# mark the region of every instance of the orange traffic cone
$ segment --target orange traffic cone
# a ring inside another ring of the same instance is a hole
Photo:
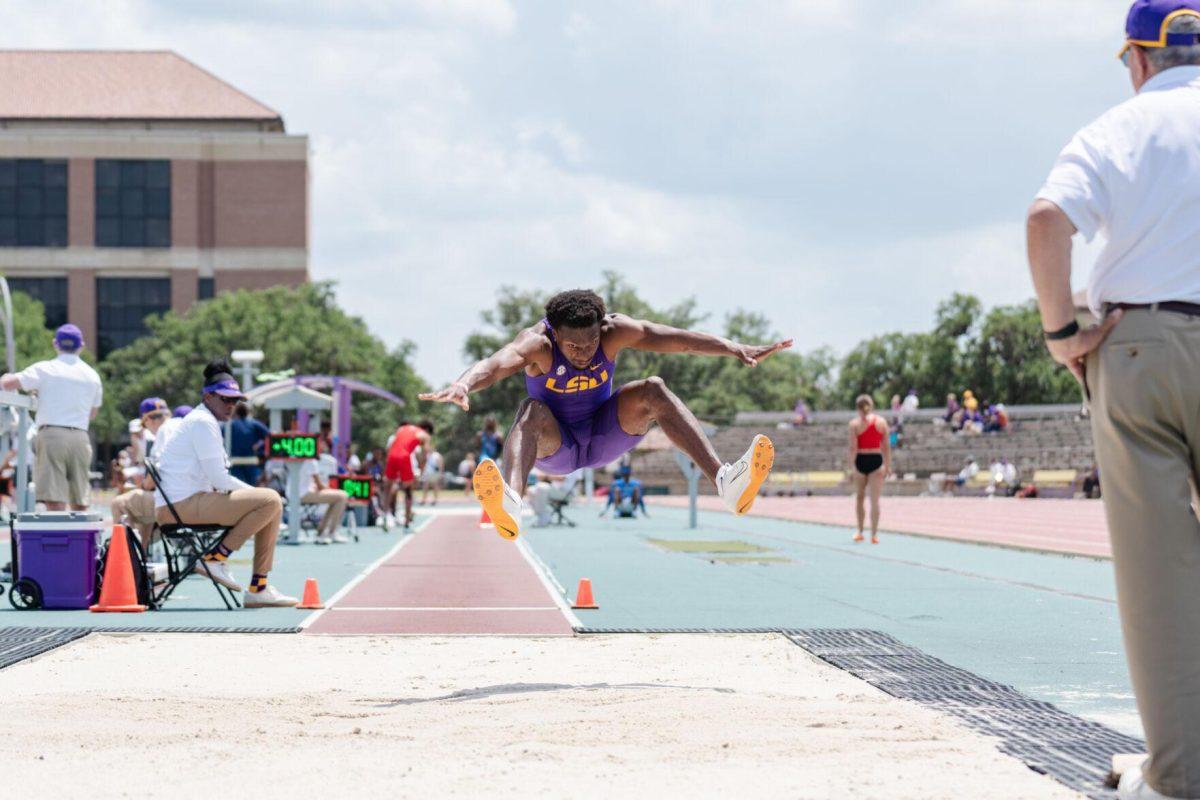
[[[591,582],[589,578],[581,578],[578,584],[576,601],[572,606],[573,609],[598,609],[599,607],[595,602],[593,595]]]
[[[485,509],[482,509],[479,521],[479,528],[494,528],[494,523],[492,522]]]
[[[137,591],[135,584],[125,525],[113,525],[99,601],[96,605],[89,606],[91,612],[145,612],[146,606],[138,604]]]
[[[319,594],[318,583],[315,578],[307,578],[305,584],[301,603],[296,607],[302,609],[322,609],[325,607],[320,598]]]

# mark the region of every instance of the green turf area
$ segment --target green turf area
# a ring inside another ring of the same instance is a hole
[[[671,539],[651,538],[647,537],[647,541],[656,546],[669,551],[684,553],[756,553],[771,552],[770,548],[752,544],[743,541],[731,540],[714,541],[706,540]]]

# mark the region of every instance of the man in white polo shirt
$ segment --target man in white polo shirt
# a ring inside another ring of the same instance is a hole
[[[296,606],[300,600],[283,594],[268,582],[282,516],[282,504],[279,495],[271,489],[251,487],[231,475],[219,423],[230,419],[238,402],[245,399],[226,360],[219,359],[205,367],[202,402],[184,417],[162,446],[153,450],[161,482],[156,498],[156,519],[161,525],[176,521],[166,503],[168,497],[183,523],[231,526],[216,548],[205,556],[197,571],[235,591],[245,591],[243,607]],[[254,539],[253,572],[249,586],[244,590],[228,570],[227,558],[250,538]]]
[[[92,452],[88,431],[90,422],[96,415],[102,402],[101,380],[95,370],[80,358],[79,353],[84,344],[81,330],[73,324],[64,324],[56,332],[53,344],[59,355],[53,360],[38,362],[18,373],[0,375],[0,388],[9,391],[37,392],[37,459],[34,471],[37,501],[45,504],[46,510],[61,511],[69,504],[72,510],[88,509]]]
[[[1123,774],[1118,795],[1123,798],[1200,798],[1200,525],[1190,504],[1200,465],[1200,0],[1136,0],[1126,20],[1126,44],[1121,54],[1137,94],[1081,130],[1063,150],[1028,215],[1028,253],[1051,356],[1072,370],[1090,397],[1097,460],[1104,479],[1104,502],[1112,544],[1120,614],[1131,675],[1150,755],[1143,765]],[[1089,239],[1101,232],[1107,241],[1088,282],[1088,303],[1103,323],[1081,331],[1071,302],[1071,236],[1078,231]]]

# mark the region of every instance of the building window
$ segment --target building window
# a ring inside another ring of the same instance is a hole
[[[67,322],[67,277],[28,278],[15,277],[7,279],[10,291],[20,291],[43,303],[46,327],[54,329]]]
[[[98,354],[101,359],[114,350],[125,346],[148,332],[145,322],[146,316],[167,312],[171,306],[171,282],[169,278],[101,278],[96,279],[97,301],[97,322]]]
[[[67,247],[67,165],[65,160],[25,159],[0,159],[0,247]]]
[[[214,278],[208,277],[209,278],[202,277],[198,279],[198,300],[207,300],[213,298],[215,289],[214,282]]]
[[[99,247],[170,247],[171,189],[170,161],[164,160],[124,160],[98,159],[95,163],[95,244]]]

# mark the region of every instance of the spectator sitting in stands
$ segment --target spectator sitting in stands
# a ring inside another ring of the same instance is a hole
[[[1101,498],[1100,472],[1097,464],[1093,462],[1090,469],[1085,474],[1082,485],[1082,490],[1086,498],[1091,499],[1097,499]]]
[[[915,388],[911,388],[902,402],[902,411],[905,416],[916,413],[919,409],[920,405],[919,397]]]
[[[792,422],[793,426],[800,426],[809,424],[811,421],[811,413],[804,399],[800,397],[797,401],[794,408]]]
[[[957,424],[956,418],[960,411],[960,407],[955,393],[948,393],[946,399],[946,404],[944,414],[940,419],[947,424]]]
[[[980,468],[973,455],[966,456],[966,464],[956,476],[946,478],[942,488],[943,492],[952,493],[956,488],[964,486],[966,483],[979,473]]]
[[[967,412],[971,413],[977,411],[979,407],[979,401],[974,395],[972,391],[968,389],[963,391],[963,397],[962,406]]]

